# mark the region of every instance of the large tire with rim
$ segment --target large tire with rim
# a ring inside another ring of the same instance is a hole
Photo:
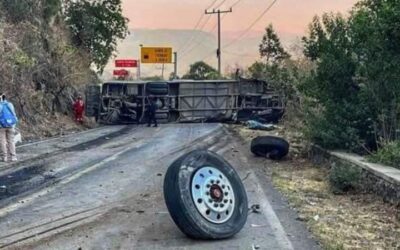
[[[214,153],[204,150],[196,150],[184,155],[172,163],[167,172],[164,181],[164,196],[167,207],[172,218],[181,231],[189,237],[196,239],[222,239],[231,237],[240,231],[246,222],[248,210],[248,204],[246,192],[240,178],[236,172],[226,160]]]
[[[268,157],[274,160],[279,160],[286,156],[288,154],[289,150],[289,143],[284,139],[279,137],[271,136],[260,136],[252,140],[251,145],[251,152],[254,154],[258,156]]]

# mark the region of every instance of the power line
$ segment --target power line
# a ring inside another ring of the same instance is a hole
[[[199,45],[205,45],[202,42],[202,40],[199,40],[195,42],[191,48],[191,49],[186,50],[184,54],[180,56],[182,57],[181,58],[186,56],[192,51]],[[237,0],[237,1],[233,3],[230,7],[230,9],[234,7],[239,4],[242,0]],[[215,31],[215,30],[218,26],[218,22],[216,22],[212,29],[208,32],[211,33]],[[227,15],[227,13],[224,13],[222,17],[222,21]],[[217,6],[219,6],[223,4],[223,1],[222,3]],[[191,46],[187,47],[190,48],[190,47]]]
[[[194,34],[192,34],[190,38],[185,41],[185,42],[181,44],[177,50],[178,51],[179,51],[183,48],[185,48],[188,43],[193,39]],[[199,18],[194,27],[192,30],[196,30],[199,26],[201,22],[205,16],[204,13],[202,13]],[[208,7],[209,8],[213,6],[218,0],[212,0],[211,4],[207,5]]]
[[[216,9],[220,8],[226,1],[227,0],[224,0],[214,8]]]
[[[243,0],[237,0],[235,3],[230,6],[231,9],[232,7],[232,9]],[[215,31],[216,27],[217,29],[218,23],[216,23],[213,27],[210,32],[211,32]],[[227,15],[227,13],[224,13],[222,17],[222,21]]]
[[[205,8],[208,9],[214,6],[214,4],[219,0],[215,0],[207,7]]]
[[[224,48],[230,47],[232,45],[243,38],[243,36],[247,34],[254,26],[255,25],[261,20],[268,11],[275,5],[278,0],[274,0],[261,14],[261,15],[256,18],[247,29],[243,32],[235,39],[223,47]]]
[[[188,41],[183,48],[183,50],[181,52],[181,57],[185,56],[188,53],[194,48],[191,43],[193,40],[197,40],[195,38],[199,37],[198,36],[197,32],[195,35],[194,33],[189,41],[188,39]],[[205,26],[211,18],[211,16],[208,16],[202,26],[201,26],[199,30],[201,31]],[[191,47],[192,45],[192,48],[189,47]]]
[[[236,56],[241,57],[247,57],[252,58],[259,57],[258,53],[257,55],[255,54],[242,54],[238,53],[225,50],[223,50],[224,52],[225,53]]]

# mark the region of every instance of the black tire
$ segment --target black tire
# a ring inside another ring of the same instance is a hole
[[[148,93],[148,94],[157,95],[168,95],[168,87],[167,83],[159,82],[161,83],[155,82],[153,83],[147,83],[146,85],[146,89]]]
[[[165,176],[164,183],[164,196],[168,210],[172,218],[181,231],[189,237],[195,239],[223,239],[231,237],[240,231],[243,227],[247,220],[248,204],[246,192],[240,178],[230,164],[221,157],[214,153],[204,150],[196,150],[182,156],[174,162],[169,168]],[[204,217],[197,209],[191,191],[192,179],[197,172],[205,166],[211,166],[225,175],[233,189],[235,202],[231,213],[231,217],[226,221],[219,224],[211,222]]]
[[[269,136],[261,136],[252,140],[251,145],[251,152],[256,155],[265,157],[267,156],[272,159],[275,160],[279,160],[286,156],[288,154],[289,150],[289,143],[284,139],[279,137]]]

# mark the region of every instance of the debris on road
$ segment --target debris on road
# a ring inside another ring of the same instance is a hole
[[[251,120],[250,120],[246,122],[246,126],[250,129],[259,130],[271,131],[276,129],[276,126],[272,124],[264,124],[257,121]]]
[[[259,204],[256,204],[252,205],[249,209],[250,213],[261,213],[260,209],[261,209]]]
[[[252,246],[252,250],[256,250],[260,249],[260,246],[253,244]]]
[[[256,155],[258,156],[267,157],[274,160],[279,160],[286,156],[288,154],[289,150],[289,143],[284,139],[280,137],[270,136],[260,136],[252,140],[251,145],[251,152]]]
[[[246,180],[251,174],[251,172],[247,172],[246,176],[242,179],[242,182]]]
[[[261,225],[255,224],[251,224],[251,227],[254,228],[258,228],[267,227],[267,225]]]
[[[165,176],[164,183],[164,197],[169,213],[176,224],[184,234],[191,238],[198,239],[221,239],[230,238],[241,230],[245,224],[247,219],[247,215],[246,211],[248,207],[246,192],[239,176],[229,163],[224,159],[218,155],[212,152],[204,150],[196,150],[182,156],[172,163]]]

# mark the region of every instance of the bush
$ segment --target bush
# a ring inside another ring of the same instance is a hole
[[[349,165],[341,164],[335,164],[331,169],[329,175],[329,181],[330,183],[334,193],[338,193],[339,194],[347,192],[351,190],[355,190],[358,187],[361,175],[361,169]]]
[[[394,141],[396,142],[391,142],[385,145],[376,152],[372,154],[369,158],[372,162],[380,163],[394,167],[400,169],[400,141]]]
[[[366,147],[370,150],[376,149],[376,145],[386,141],[392,141],[396,139],[396,131],[400,122],[400,83],[399,79],[400,61],[400,47],[398,42],[400,31],[394,24],[400,22],[400,5],[398,1],[378,1],[362,0],[355,6],[349,16],[326,14],[320,18],[316,17],[310,25],[309,34],[303,38],[305,56],[314,63],[315,68],[300,87],[301,92],[311,101],[311,111],[317,110],[321,112],[313,118],[306,121],[313,141],[327,145],[331,148],[358,150]]]

